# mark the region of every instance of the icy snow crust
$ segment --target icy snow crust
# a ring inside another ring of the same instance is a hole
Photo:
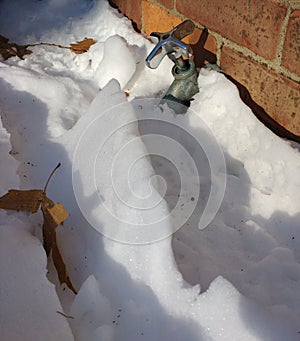
[[[71,215],[58,230],[59,245],[75,286],[79,291],[76,297],[63,286],[55,289],[46,276],[46,258],[40,241],[41,216],[0,211],[0,303],[0,330],[1,340],[186,340],[300,340],[300,237],[299,222],[300,160],[299,151],[267,130],[242,102],[234,85],[221,74],[203,69],[199,76],[200,92],[196,95],[188,114],[190,129],[200,132],[199,119],[209,128],[224,154],[226,165],[226,186],[225,195],[217,214],[204,231],[198,228],[200,213],[209,194],[213,178],[209,174],[209,163],[203,154],[193,154],[201,167],[200,184],[193,186],[200,192],[195,211],[175,234],[154,243],[139,245],[118,242],[104,236],[88,223],[87,215],[102,220],[102,232],[109,231],[113,221],[98,212],[99,200],[103,200],[118,208],[113,192],[106,179],[110,160],[129,141],[136,139],[135,150],[143,155],[136,171],[130,174],[134,192],[143,198],[147,196],[150,188],[156,196],[165,183],[156,174],[173,186],[156,208],[157,217],[172,209],[178,184],[173,178],[172,168],[154,157],[146,157],[147,142],[135,125],[112,136],[102,165],[91,166],[93,151],[98,151],[97,138],[87,139],[89,148],[81,157],[72,175],[72,164],[84,135],[93,119],[105,126],[113,122],[99,119],[105,110],[120,105],[122,118],[135,117],[138,110],[134,99],[153,97],[160,98],[172,80],[170,72],[171,62],[166,59],[156,71],[145,68],[144,60],[152,45],[143,36],[134,32],[129,21],[109,6],[107,2],[51,0],[19,2],[1,1],[0,24],[2,34],[19,43],[42,41],[68,45],[85,37],[94,38],[97,42],[86,54],[76,56],[66,50],[43,46],[33,48],[34,53],[23,60],[13,58],[0,64],[0,108],[2,123],[0,127],[0,196],[11,188],[43,188],[46,178],[59,161],[63,164],[48,187],[48,196],[53,200],[62,202]],[[128,154],[120,158],[118,185],[127,194],[126,165]],[[100,193],[94,193],[87,176],[93,168],[98,173]],[[144,215],[124,209],[122,218],[138,223],[146,219]],[[81,196],[85,196],[84,207],[76,201],[72,180]],[[55,272],[51,267],[48,278],[57,283]],[[191,152],[194,146],[185,144]],[[56,312],[65,312],[68,318]],[[172,230],[166,221],[165,228]],[[127,99],[124,91],[131,95]]]

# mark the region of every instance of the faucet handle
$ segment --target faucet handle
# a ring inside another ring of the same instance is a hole
[[[168,55],[169,58],[175,62],[179,58],[183,56],[190,58],[192,55],[192,51],[190,47],[181,41],[184,37],[192,33],[193,33],[195,26],[193,22],[189,20],[186,20],[168,32],[164,33],[157,32],[153,32],[149,35],[157,39],[158,41],[156,45],[146,58],[146,62],[147,66],[153,69],[157,68],[165,56]]]
[[[190,20],[185,20],[174,28],[174,29],[170,31],[173,32],[172,34],[176,39],[181,40],[185,37],[193,33],[195,28],[195,27],[194,23]]]

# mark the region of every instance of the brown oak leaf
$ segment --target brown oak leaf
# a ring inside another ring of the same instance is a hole
[[[18,56],[22,60],[24,56],[32,53],[32,51],[28,49],[28,45],[17,45],[19,44],[9,42],[9,39],[1,35],[0,36],[0,56],[1,54],[5,61],[6,60],[11,57],[16,56]]]
[[[70,50],[75,53],[77,54],[81,54],[86,52],[89,50],[90,46],[96,43],[92,38],[85,38],[85,39],[76,43],[70,44]]]
[[[19,190],[13,189],[8,191],[5,195],[0,198],[0,208],[9,210],[26,211],[32,213],[36,213],[39,208],[43,198],[43,190]]]
[[[65,283],[76,295],[77,293],[68,275],[65,264],[58,248],[56,237],[56,228],[61,224],[62,224],[69,214],[61,203],[55,203],[47,197],[46,192],[47,187],[50,180],[55,171],[60,167],[59,163],[51,173],[43,190],[39,189],[29,190],[19,190],[13,189],[0,198],[0,208],[9,210],[26,211],[32,213],[36,213],[41,205],[44,220],[43,225],[43,245],[48,258],[51,254],[59,278],[60,284]]]

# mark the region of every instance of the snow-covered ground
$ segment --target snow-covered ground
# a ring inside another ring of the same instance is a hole
[[[65,286],[60,286],[52,263],[48,265],[41,241],[42,214],[29,216],[25,213],[0,210],[0,334],[3,341],[28,340],[206,340],[300,340],[300,156],[298,147],[277,137],[260,123],[240,99],[236,87],[221,74],[204,69],[199,74],[199,91],[186,116],[175,116],[166,105],[157,104],[172,81],[170,60],[165,59],[157,70],[147,69],[144,61],[153,44],[133,30],[130,22],[104,1],[47,0],[41,1],[15,1],[1,0],[0,5],[0,33],[16,43],[46,42],[67,45],[88,37],[97,41],[86,54],[76,55],[65,49],[47,46],[37,46],[22,60],[15,58],[0,62],[0,196],[12,188],[32,189],[44,187],[46,179],[58,162],[63,163],[48,186],[47,193],[52,200],[61,202],[70,214],[63,226],[58,227],[58,243],[73,283],[78,292],[76,296]]]

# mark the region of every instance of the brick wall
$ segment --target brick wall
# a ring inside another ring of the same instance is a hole
[[[167,31],[185,19],[192,19],[198,29],[186,41],[192,45],[195,55],[195,63],[200,67],[206,62],[216,62],[229,77],[239,86],[241,95],[247,104],[253,107],[254,111],[265,123],[270,125],[282,135],[292,137],[284,134],[285,130],[294,134],[294,138],[299,141],[300,133],[300,0],[213,0],[209,1],[199,0],[114,0],[109,1],[134,22],[136,28],[149,35],[153,31]]]

